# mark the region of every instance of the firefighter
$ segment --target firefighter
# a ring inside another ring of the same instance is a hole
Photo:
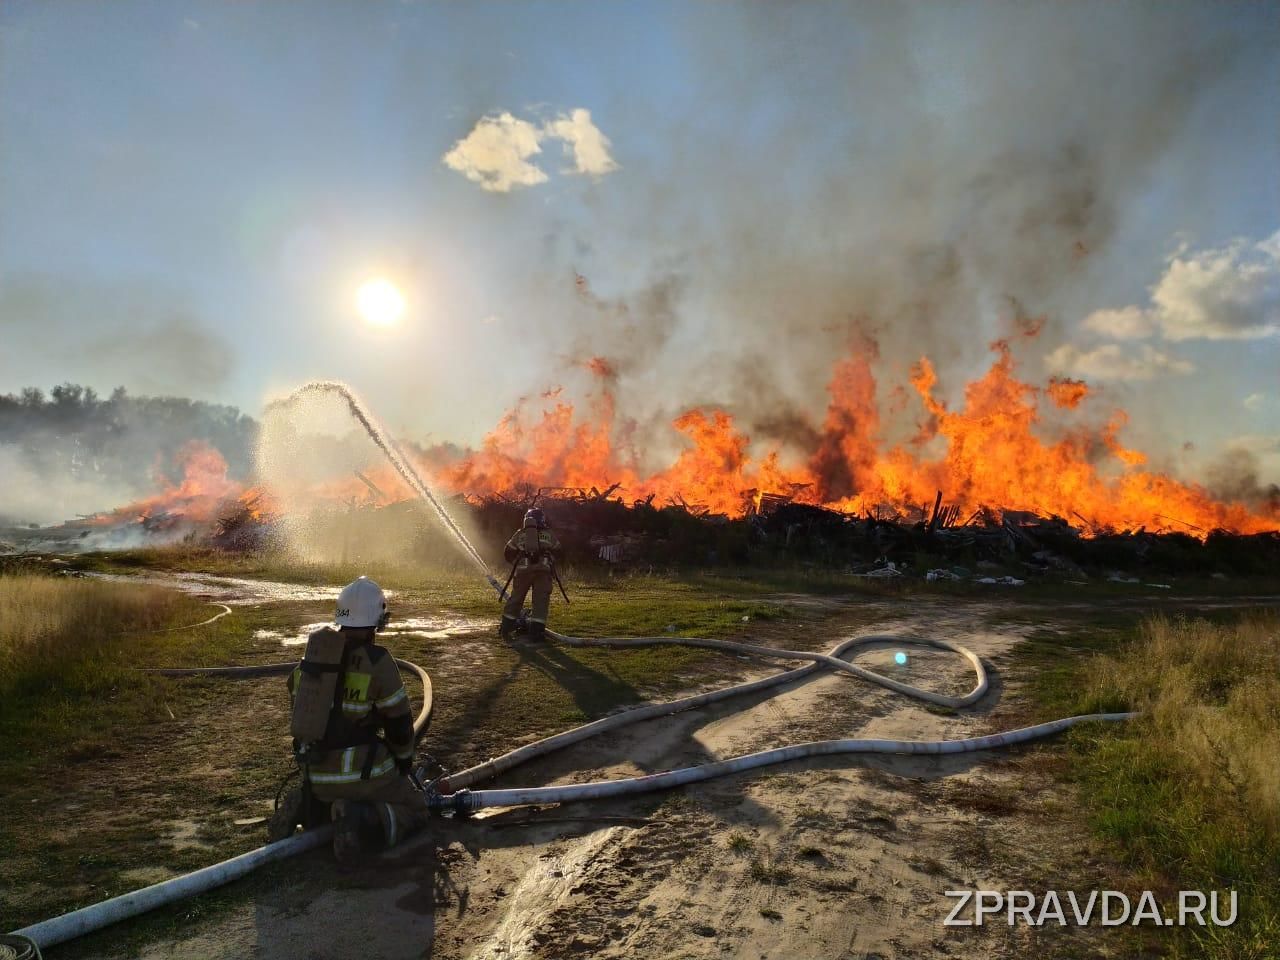
[[[515,632],[525,597],[532,589],[532,609],[528,623],[528,639],[539,642],[544,639],[553,580],[552,567],[554,561],[553,553],[560,549],[560,543],[548,528],[545,513],[535,506],[525,513],[522,526],[508,541],[504,553],[506,561],[513,564],[514,579],[510,596],[505,605],[499,631],[504,640],[510,641]]]
[[[393,846],[422,826],[428,818],[424,801],[409,780],[415,746],[412,709],[395,660],[386,648],[374,642],[376,633],[387,625],[389,615],[383,591],[376,583],[363,576],[345,587],[338,595],[334,629],[327,626],[309,636],[306,655],[288,679],[293,708],[291,727],[304,778],[302,787],[289,792],[268,824],[271,840],[287,837],[303,821],[313,803],[328,804],[334,825],[333,846],[336,859],[344,868],[356,864],[364,853]],[[304,738],[322,732],[313,742],[300,743],[300,732]]]

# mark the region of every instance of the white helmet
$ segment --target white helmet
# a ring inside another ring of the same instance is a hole
[[[378,584],[363,575],[341,590],[337,599],[335,621],[336,625],[355,628],[380,627],[385,626],[389,616],[384,593]]]

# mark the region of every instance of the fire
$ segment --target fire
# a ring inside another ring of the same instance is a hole
[[[426,456],[424,466],[449,490],[481,495],[553,487],[605,488],[619,483],[629,498],[702,505],[712,512],[741,517],[767,492],[848,512],[891,511],[914,516],[933,502],[937,490],[965,516],[982,509],[1027,511],[1062,518],[1089,530],[1176,529],[1206,532],[1218,528],[1249,533],[1280,528],[1277,510],[1217,501],[1204,487],[1145,470],[1146,456],[1119,441],[1128,416],[1118,409],[1104,423],[1051,430],[1042,415],[1044,406],[1075,412],[1084,408],[1091,392],[1083,380],[1052,379],[1041,389],[1019,378],[1013,350],[1008,340],[991,344],[995,359],[985,374],[965,387],[963,403],[953,410],[937,396],[938,376],[930,359],[921,357],[909,377],[925,417],[915,437],[892,446],[883,439],[872,364],[877,358],[875,344],[864,340],[835,365],[828,385],[829,401],[816,446],[803,463],[786,464],[776,448],[754,453],[750,437],[736,427],[730,411],[692,408],[671,421],[687,444],[668,467],[645,474],[630,443],[631,422],[617,417],[612,389],[614,367],[602,357],[584,364],[598,376],[601,388],[582,413],[556,390],[538,411],[519,404],[486,436],[479,450],[459,457]],[[894,396],[891,411],[909,398]]]
[[[908,384],[893,385],[882,409],[873,365],[879,360],[875,343],[863,338],[832,367],[827,406],[811,449],[799,458],[753,444],[728,410],[689,408],[670,422],[683,447],[665,467],[647,470],[635,445],[635,423],[619,413],[614,392],[618,373],[609,358],[596,357],[579,364],[596,378],[597,389],[584,404],[574,404],[558,386],[516,405],[471,452],[447,445],[414,451],[421,469],[442,491],[477,496],[515,493],[527,497],[547,488],[616,489],[627,499],[740,517],[781,496],[849,513],[918,518],[929,512],[939,491],[957,517],[1013,510],[1060,517],[1091,534],[1108,530],[1183,530],[1203,536],[1216,528],[1250,534],[1280,528],[1280,503],[1258,506],[1216,500],[1206,488],[1148,470],[1144,453],[1125,447],[1120,438],[1128,417],[1121,409],[1100,420],[1088,409],[1095,398],[1082,380],[1051,379],[1041,388],[1019,377],[1015,351],[1008,340],[990,344],[994,358],[987,372],[966,386],[960,403],[951,407],[940,397],[938,372],[928,357],[921,357],[909,371]],[[142,523],[149,529],[172,529],[176,523],[234,525],[228,517],[265,522],[285,510],[266,488],[237,486],[218,451],[197,440],[180,451],[181,480],[160,477],[161,493],[93,520],[103,524]],[[385,504],[410,495],[390,465],[374,459],[368,467],[329,479],[289,505]],[[914,407],[920,417],[914,435],[895,443],[886,439],[885,424],[909,416]],[[1039,333],[1034,325],[1020,331],[1027,338]]]
[[[174,483],[159,467],[155,473],[162,492],[94,518],[95,524],[114,525],[128,522],[151,525],[185,521],[195,524],[204,524],[213,520],[220,506],[228,497],[241,494],[241,486],[227,476],[227,463],[219,451],[204,441],[189,441],[177,452],[176,459],[182,477]]]

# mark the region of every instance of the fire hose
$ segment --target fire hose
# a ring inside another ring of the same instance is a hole
[[[37,960],[41,949],[76,938],[115,923],[226,884],[244,876],[260,866],[314,849],[330,840],[332,826],[324,825],[269,844],[222,862],[28,926],[12,933],[15,958]],[[178,677],[208,676],[235,679],[245,679],[288,674],[298,666],[296,662],[247,666],[162,669],[147,671],[161,676]],[[433,709],[433,691],[429,675],[421,666],[398,658],[397,665],[417,677],[423,686],[422,705],[413,722],[415,739],[427,730]],[[34,952],[22,953],[15,952],[22,940],[30,941]],[[0,938],[0,960],[5,960],[6,941]]]
[[[548,631],[547,637],[569,646],[626,649],[662,645],[692,646],[769,659],[811,661],[808,665],[721,689],[666,702],[638,706],[543,739],[435,781],[426,791],[424,801],[433,809],[464,813],[487,807],[591,801],[668,789],[797,759],[848,754],[956,754],[1007,747],[1049,737],[1085,722],[1127,720],[1136,714],[1120,713],[1075,716],[997,734],[956,740],[918,741],[843,739],[795,744],[706,764],[632,778],[560,786],[471,791],[469,787],[546,754],[623,726],[802,680],[829,667],[928,703],[954,709],[972,706],[987,694],[989,686],[985,665],[970,650],[948,641],[877,634],[843,641],[828,653],[788,650],[716,639],[659,637],[586,639]],[[312,829],[205,868],[44,921],[14,932],[45,948],[236,880],[260,866],[314,849],[330,840],[331,826]],[[849,662],[844,655],[861,646],[887,642],[929,647],[958,654],[971,664],[977,677],[974,687],[961,697],[952,697],[915,687]],[[153,671],[164,676],[214,676],[234,679],[288,674],[296,663],[255,666],[165,669]],[[419,665],[397,659],[397,664],[417,676],[424,688],[423,704],[414,723],[415,735],[424,731],[430,719],[433,698],[430,677]]]

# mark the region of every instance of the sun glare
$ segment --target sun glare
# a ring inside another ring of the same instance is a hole
[[[394,284],[382,277],[368,281],[361,285],[357,293],[357,308],[364,321],[372,326],[387,327],[394,325],[400,318],[404,311],[405,303],[403,296]]]

